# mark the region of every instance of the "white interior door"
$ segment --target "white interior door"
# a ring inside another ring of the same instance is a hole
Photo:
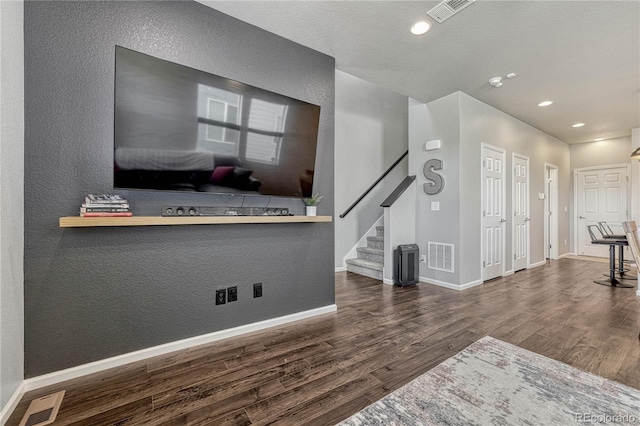
[[[558,248],[558,219],[559,215],[558,211],[558,167],[549,163],[545,163],[545,203],[544,207],[545,211],[544,226],[544,255],[546,259],[558,259],[559,252]]]
[[[608,256],[608,246],[591,244],[591,240],[587,231],[587,226],[601,222],[607,222],[617,234],[617,229],[623,221],[627,221],[628,213],[627,185],[628,167],[620,166],[621,167],[602,168],[576,171],[577,217],[577,240],[578,254],[604,257]]]
[[[514,262],[513,267],[514,271],[518,271],[527,268],[528,264],[530,223],[529,214],[529,158],[513,153],[513,183],[512,208],[514,217],[513,232],[513,244]]]
[[[483,163],[482,172],[482,238],[483,279],[484,281],[504,275],[504,253],[505,239],[504,235],[505,223],[505,201],[504,196],[505,174],[505,151],[482,144],[482,159]]]

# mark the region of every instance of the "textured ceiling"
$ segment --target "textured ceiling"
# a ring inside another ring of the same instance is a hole
[[[629,135],[632,128],[640,127],[640,1],[499,1],[479,0],[440,25],[425,13],[439,2],[431,1],[204,1],[200,2],[227,14],[334,57],[338,69],[418,100],[427,102],[460,90],[568,143],[588,142],[598,138],[611,138]],[[415,36],[409,33],[410,24],[427,17],[433,28],[424,36]],[[501,88],[493,88],[487,83],[491,77],[504,76],[512,71],[518,76],[505,82]],[[543,100],[553,100],[554,104],[544,109],[536,105]],[[577,122],[587,123],[582,129],[570,127]]]

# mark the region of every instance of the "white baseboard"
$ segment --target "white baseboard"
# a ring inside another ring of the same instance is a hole
[[[477,281],[472,281],[461,285],[459,286],[459,290],[464,290],[477,286],[484,284],[482,280],[475,280]]]
[[[561,255],[557,258],[560,259],[570,256],[575,256],[575,253],[565,253]]]
[[[508,270],[510,271],[506,271],[503,275],[503,277],[509,276],[514,274],[514,270]]]
[[[460,285],[424,277],[419,277],[420,282],[423,282],[429,284],[435,285],[446,288],[459,291],[465,290],[469,288],[474,287],[483,283],[482,279],[463,284]]]
[[[334,304],[310,310],[236,327],[207,334],[164,344],[157,346],[109,358],[50,373],[25,380],[24,387],[25,392],[105,370],[138,361],[199,345],[205,344],[232,337],[316,316],[337,311],[337,306]]]
[[[20,401],[24,395],[26,391],[26,385],[24,379],[18,387],[14,392],[11,397],[8,401],[6,405],[1,409],[0,414],[0,426],[4,426]]]
[[[393,285],[394,283],[395,282],[391,279],[383,278],[383,282],[384,284]]]
[[[546,259],[532,264],[531,264],[526,268],[529,269],[530,269],[545,265],[546,263]]]
[[[341,266],[343,267],[336,267],[335,270],[336,274],[338,272],[342,272],[347,270],[345,266]]]

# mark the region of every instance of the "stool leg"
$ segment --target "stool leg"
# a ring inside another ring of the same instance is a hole
[[[616,270],[615,263],[615,246],[611,245],[610,248],[610,276],[611,284],[615,286],[616,279],[615,274]]]
[[[609,268],[610,266],[609,280],[597,280],[593,282],[600,285],[612,286],[611,287],[633,288],[635,286],[625,284],[621,281],[617,279],[615,275],[617,271],[615,259],[615,245],[610,243],[609,248]]]
[[[623,273],[624,267],[624,246],[620,245],[622,246],[619,246],[619,269],[620,273]]]
[[[638,279],[636,278],[638,277],[627,273],[629,270],[624,267],[624,246],[620,245],[622,246],[619,246],[619,267],[618,271],[621,279],[634,280]]]

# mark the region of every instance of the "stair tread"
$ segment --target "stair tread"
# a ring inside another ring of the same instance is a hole
[[[347,259],[346,262],[347,264],[351,264],[353,265],[371,269],[378,271],[382,271],[383,267],[383,263],[362,259],[356,258],[352,259]]]
[[[384,251],[383,249],[379,249],[368,247],[357,247],[356,250],[358,252],[364,252],[372,254],[383,255]]]
[[[384,237],[378,236],[369,236],[368,235],[367,240],[376,241],[384,242]]]

